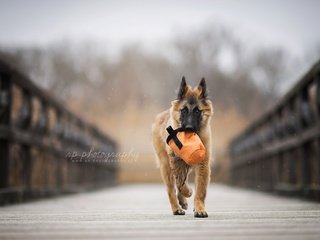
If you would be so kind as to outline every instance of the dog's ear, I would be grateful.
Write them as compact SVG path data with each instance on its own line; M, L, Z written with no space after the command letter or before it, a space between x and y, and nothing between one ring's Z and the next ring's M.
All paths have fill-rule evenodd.
M187 91L187 86L186 81L184 76L183 75L181 82L180 87L178 91L178 95L177 98L178 100L182 100L184 97Z
M200 99L203 98L203 99L207 98L207 90L205 78L202 78L198 86L198 89L200 93L199 97Z

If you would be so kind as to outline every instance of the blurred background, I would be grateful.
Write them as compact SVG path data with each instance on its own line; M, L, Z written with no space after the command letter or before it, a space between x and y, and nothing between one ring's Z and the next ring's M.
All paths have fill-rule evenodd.
M15 66L70 109L115 139L119 145L119 153L134 153L135 161L121 161L119 176L120 182L157 182L161 180L153 152L151 137L151 126L156 114L170 107L170 103L175 97L182 75L186 76L187 82L196 86L202 77L206 78L210 97L214 105L214 115L212 123L214 156L212 177L214 181L227 181L229 165L227 146L232 138L277 101L290 86L301 77L320 56L320 30L317 26L320 20L319 14L320 2L315 0L299 1L294 0L270 1L233 0L219 1L99 1L48 1L32 0L25 2L13 0L1 1L0 14L0 57Z

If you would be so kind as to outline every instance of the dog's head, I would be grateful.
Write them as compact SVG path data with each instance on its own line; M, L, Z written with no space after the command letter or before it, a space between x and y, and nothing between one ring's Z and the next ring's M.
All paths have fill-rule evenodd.
M205 79L203 77L202 79L197 87L193 88L186 84L185 76L183 77L178 91L178 95L176 100L172 101L172 105L171 112L175 126L180 127L191 128L198 132L203 128L201 127L207 126L213 113L212 103L207 97L207 91Z

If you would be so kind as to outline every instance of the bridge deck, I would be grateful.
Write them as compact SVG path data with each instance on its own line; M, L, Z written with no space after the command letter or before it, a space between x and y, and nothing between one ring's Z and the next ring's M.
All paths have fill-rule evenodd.
M208 219L194 219L192 212L193 207L191 203L185 216L171 216L164 185L148 184L146 185L126 185L88 193L84 193L51 199L4 207L0 208L0 239L107 239L111 238L122 239L126 238L135 239L158 239L162 238L179 239L227 239L319 239L320 233L320 204L294 199L284 198L247 190L233 188L221 185L212 184L209 190L207 201Z

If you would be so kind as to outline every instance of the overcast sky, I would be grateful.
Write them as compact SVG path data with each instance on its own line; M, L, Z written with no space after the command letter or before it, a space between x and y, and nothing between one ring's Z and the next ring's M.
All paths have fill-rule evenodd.
M79 42L84 41L94 41L102 43L114 50L120 50L125 44L139 43L150 48L156 48L159 42L164 42L180 31L191 31L210 23L216 23L225 25L233 29L242 37L249 39L254 39L262 44L267 45L283 46L296 55L302 55L315 44L320 42L320 1L312 0L276 0L260 1L244 0L178 1L104 1L92 0L88 1L74 0L59 1L31 0L26 1L18 0L10 0L6 1L0 0L0 45L45 45L63 39Z

